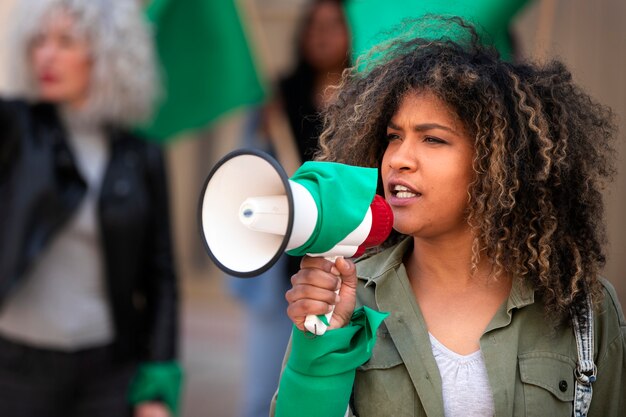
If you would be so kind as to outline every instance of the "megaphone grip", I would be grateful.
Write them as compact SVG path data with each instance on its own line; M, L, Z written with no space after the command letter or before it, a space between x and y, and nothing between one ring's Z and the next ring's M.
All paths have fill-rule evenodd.
M370 229L367 237L359 247L352 257L358 257L362 255L367 248L373 247L379 245L385 241L391 232L393 225L393 213L390 206L383 197L379 195L375 195L370 207L372 218ZM304 326L310 332L316 335L323 335L326 331L330 323L334 309L325 315L310 315L306 317ZM335 262L338 256L326 256L325 259ZM335 291L338 295L339 290Z

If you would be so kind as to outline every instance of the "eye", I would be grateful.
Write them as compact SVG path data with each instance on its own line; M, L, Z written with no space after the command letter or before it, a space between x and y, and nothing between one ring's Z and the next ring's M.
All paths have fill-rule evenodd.
M33 48L38 47L44 44L45 40L45 38L43 34L39 33L38 34L34 36L30 43L30 47Z
M401 139L400 135L399 135L395 133L390 132L386 134L387 143L388 142L392 142L392 141Z
M434 144L443 144L447 143L446 141L437 137L431 136L427 136L424 138L424 142Z

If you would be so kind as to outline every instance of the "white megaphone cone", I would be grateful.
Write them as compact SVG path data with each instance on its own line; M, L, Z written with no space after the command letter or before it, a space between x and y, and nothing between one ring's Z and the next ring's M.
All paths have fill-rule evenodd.
M218 162L206 180L201 199L199 212L201 232L208 254L220 269L231 275L244 278L257 276L271 267L278 259L284 251L301 246L308 240L315 227L317 220L317 208L314 200L304 187L299 184L289 180L283 168L272 158L263 152L252 150L238 150L227 155Z
M227 155L218 162L206 180L200 200L199 219L203 240L209 256L222 271L238 277L251 277L261 274L271 267L285 251L317 247L313 243L324 226L320 224L320 195L312 195L311 191L299 182L289 179L283 168L270 156L257 150L238 150ZM334 240L332 249L316 253L305 252L313 256L323 256L333 261L339 256L350 257L362 254L365 249L382 243L390 233L393 221L392 211L381 196L375 196L359 216L360 223L338 242ZM330 312L324 320L316 316L308 316L304 327L316 334L323 334L330 319ZM374 184L367 185L375 191L376 179L373 175ZM346 197L337 195L333 198ZM342 213L331 213L338 216Z

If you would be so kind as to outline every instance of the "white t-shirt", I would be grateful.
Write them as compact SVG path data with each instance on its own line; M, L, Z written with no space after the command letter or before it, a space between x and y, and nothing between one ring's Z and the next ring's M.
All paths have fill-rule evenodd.
M495 415L493 396L489 382L483 356L480 350L468 355L460 355L450 350L437 340L433 335L429 333L433 353L439 369L442 381L442 392L445 417L486 417Z

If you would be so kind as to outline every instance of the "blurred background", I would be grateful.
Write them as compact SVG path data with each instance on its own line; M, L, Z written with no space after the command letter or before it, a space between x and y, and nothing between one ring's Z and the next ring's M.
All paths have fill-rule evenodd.
M183 403L183 417L229 417L239 415L244 392L246 361L246 335L251 327L243 306L228 289L229 280L212 265L204 250L199 236L196 211L203 182L217 160L231 150L241 146L248 125L251 105L255 108L270 100L276 81L290 71L295 59L294 38L308 0L236 0L234 4L253 65L260 87L257 91L223 74L207 72L206 77L228 90L231 82L244 89L242 98L232 97L232 102L192 121L190 128L174 132L165 143L170 175L169 180L181 297L181 352L186 374ZM626 3L622 0L539 0L528 2L511 22L519 56L537 60L559 58L568 65L575 79L594 97L614 110L620 127L618 177L606 192L608 223L609 257L604 274L617 288L622 304L626 299L626 223L623 218L626 207L626 27L623 22L626 17ZM195 43L180 44L180 48L192 51L193 59L217 60L229 73L228 60L215 52L240 47L229 44L233 37L202 39L203 30L194 30L191 21L188 28ZM6 61L6 35L0 32L0 93L6 87L5 74L11 63ZM6 28L12 8L18 0L0 0L0 31ZM204 0L208 2L231 6L232 0ZM219 92L211 100L220 101L225 93ZM191 17L181 12L181 19ZM181 6L188 2L179 0Z

